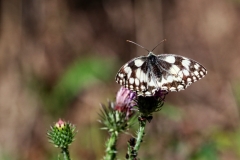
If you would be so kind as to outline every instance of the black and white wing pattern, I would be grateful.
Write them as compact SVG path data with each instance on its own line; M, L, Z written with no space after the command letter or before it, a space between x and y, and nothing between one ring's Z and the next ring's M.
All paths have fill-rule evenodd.
M135 58L131 60L123 66L121 67L116 76L116 82L128 89L137 92L138 96L153 96L157 90L163 90L168 92L171 91L178 91L186 89L188 86L204 77L207 73L206 68L199 63L191 59L178 55L170 54L166 54L156 55L152 52L149 52L148 56L142 56Z

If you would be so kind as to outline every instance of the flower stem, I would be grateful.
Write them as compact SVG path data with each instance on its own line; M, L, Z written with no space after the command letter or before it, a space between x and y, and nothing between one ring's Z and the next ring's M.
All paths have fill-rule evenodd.
M69 152L68 147L66 148L62 148L62 151L64 160L71 160L70 157L70 156Z
M147 118L143 118L143 116L140 116L139 119L139 128L137 133L137 137L136 139L134 138L130 139L128 143L128 151L126 157L126 159L131 160L136 160L141 143L143 140L143 138L145 134L145 128L147 120Z
M136 153L136 155L140 147L140 145L143 140L143 139L145 132L144 133L146 124L146 119L139 119L140 125L139 123L139 128L137 136L136 143L134 147L134 149Z
M111 132L111 135L106 144L106 157L105 155L104 160L114 160L116 157L116 151L117 153L116 148L116 144L118 136L118 132L116 130L115 132Z

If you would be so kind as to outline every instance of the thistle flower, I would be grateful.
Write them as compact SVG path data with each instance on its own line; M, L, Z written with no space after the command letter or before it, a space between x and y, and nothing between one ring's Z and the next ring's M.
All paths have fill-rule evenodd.
M136 105L135 98L136 100L136 93L122 87L121 87L118 92L116 96L116 102L109 102L107 107L101 103L102 109L103 107L102 112L100 115L101 119L100 122L107 126L101 129L106 129L110 131L108 132L122 132L126 130L131 124L131 120L130 122L129 119L132 118L134 112L132 107Z
M129 90L123 87L121 87L118 92L116 97L116 101L114 107L114 109L120 112L124 112L126 115L126 119L128 119L132 116L133 112L133 107L136 106L136 102L134 101L136 98L136 93Z
M108 106L106 106L102 104L102 108L100 116L101 118L100 122L106 127L101 128L103 129L107 129L110 134L110 136L106 143L106 154L103 159L106 160L115 159L117 151L116 150L116 145L119 134L119 133L124 132L133 124L134 116L133 117L134 112L132 107L136 105L135 98L136 100L136 93L122 87L121 87L118 92L116 96L116 101L114 102L110 102L109 101Z

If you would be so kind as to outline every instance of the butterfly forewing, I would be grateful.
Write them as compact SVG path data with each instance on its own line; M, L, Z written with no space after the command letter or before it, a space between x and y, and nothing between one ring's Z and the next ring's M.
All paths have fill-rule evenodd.
M206 69L199 63L191 59L182 56L171 54L162 54L157 56L150 51L148 56L143 56L135 58L131 60L122 67L119 71L116 76L116 82L125 87L138 93L138 95L147 96L153 96L157 90L171 91L178 91L186 89L189 85L205 76L207 73Z
M166 77L162 82L161 84L162 88L166 88L167 87L169 91L176 91L183 90L191 84L204 77L207 73L206 69L199 63L193 60L182 56L170 54L163 54L158 56L158 59L165 61L171 64L170 66L172 66L170 68L166 68L167 72L166 71Z

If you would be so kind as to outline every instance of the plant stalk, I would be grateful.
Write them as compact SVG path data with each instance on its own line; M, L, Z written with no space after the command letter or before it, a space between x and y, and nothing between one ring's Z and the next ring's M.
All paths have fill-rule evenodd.
M116 130L115 132L111 132L111 135L106 144L106 157L105 155L104 160L114 160L116 157L116 152L117 154L116 148L116 144L118 136L118 132Z
M139 121L139 128L137 134L136 142L132 142L136 144L131 144L131 142L129 142L128 150L127 155L129 156L125 157L129 160L136 160L138 153L138 152L140 148L141 143L143 140L144 134L145 136L145 128L147 120L148 119L142 118L140 116Z
M71 160L70 157L70 156L69 152L68 147L66 148L62 148L62 152L64 160Z
M145 133L146 119L141 119L143 120L139 120L140 124L137 136L136 143L134 147L135 152L137 153L140 147L141 142L143 141L143 136L144 138Z

